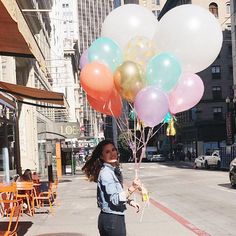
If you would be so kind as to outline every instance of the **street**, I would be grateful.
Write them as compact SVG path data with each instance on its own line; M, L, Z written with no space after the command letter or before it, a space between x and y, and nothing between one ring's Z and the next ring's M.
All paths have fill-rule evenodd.
M208 170L202 169L192 169L192 164L188 164L181 162L183 163L155 163L142 163L140 169L139 176L150 193L150 197L169 209L195 226L211 235L217 236L228 235L235 235L236 226L235 221L236 203L235 199L236 195L236 189L231 189L228 175L228 171L220 171L213 169ZM132 179L134 164L123 164L124 175ZM143 217L148 214L148 207Z
M140 203L141 209L138 215L132 207L127 207L126 215L127 235L132 236L140 236L145 234L147 236L191 236L195 235L208 236L234 236L236 231L235 221L236 203L235 199L236 189L231 189L228 178L228 172L224 171L197 169L192 168L193 163L181 162L169 162L165 163L141 163L139 176L143 183L150 192L150 204L148 205L141 201L141 197L138 193L132 197ZM25 215L20 221L18 236L59 235L93 236L98 235L97 224L97 217L99 213L96 203L96 183L88 183L80 169L75 175L66 175L60 180L58 192L58 200L59 204L55 208L55 214L40 214L40 209L37 209L34 217L30 217ZM134 177L134 163L123 163L122 167L124 175L124 180L125 188L129 185Z

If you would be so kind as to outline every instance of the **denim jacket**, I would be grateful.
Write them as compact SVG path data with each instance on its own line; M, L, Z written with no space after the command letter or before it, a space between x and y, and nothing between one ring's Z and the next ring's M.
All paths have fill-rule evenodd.
M106 163L104 163L102 169L101 169L98 177L97 188L97 202L102 212L116 214L120 215L124 215L124 211L126 210L126 195L124 190L123 189L121 184L115 174L114 171L115 168L111 165Z

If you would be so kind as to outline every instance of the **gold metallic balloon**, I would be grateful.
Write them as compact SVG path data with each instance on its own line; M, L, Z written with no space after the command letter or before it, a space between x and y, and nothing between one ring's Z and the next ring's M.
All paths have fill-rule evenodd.
M147 63L153 56L157 54L157 51L155 45L152 40L142 36L139 36L132 38L127 45L124 50L124 60L127 60L132 61L139 64L145 69Z
M143 71L139 65L131 61L125 61L122 65L118 67L114 74L114 83L117 90L123 98L130 102L133 102L137 93L145 86L144 74Z
M176 130L174 126L174 120L172 117L170 121L168 124L167 130L166 131L166 135L169 136L175 136L176 134Z

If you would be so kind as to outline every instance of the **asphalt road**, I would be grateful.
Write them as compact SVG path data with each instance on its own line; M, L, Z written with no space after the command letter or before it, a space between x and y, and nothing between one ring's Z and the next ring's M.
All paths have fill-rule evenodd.
M236 235L236 189L232 189L229 182L228 172L212 169L208 170L202 169L193 169L191 163L170 163L141 163L139 171L139 176L142 181L150 193L151 198L155 200L162 205L174 212L177 216L182 217L182 222L186 221L203 230L213 236L221 236ZM129 163L127 164L123 164L123 172L127 179L131 179L134 175L134 163Z

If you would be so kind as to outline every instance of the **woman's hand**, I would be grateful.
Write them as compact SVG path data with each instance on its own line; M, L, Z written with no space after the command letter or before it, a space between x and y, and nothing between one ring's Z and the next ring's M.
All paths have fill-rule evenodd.
M136 209L136 213L138 213L140 209L140 205L133 200L129 200L128 203L128 204Z
M131 186L129 188L128 186L127 199L134 193L132 192L135 192L137 190L142 191L142 184L140 180L141 179L134 179Z
M132 185L135 189L136 190L137 189L141 191L142 184L141 180L136 178L136 179L133 180Z

